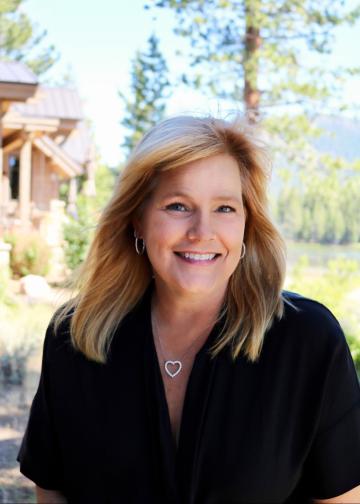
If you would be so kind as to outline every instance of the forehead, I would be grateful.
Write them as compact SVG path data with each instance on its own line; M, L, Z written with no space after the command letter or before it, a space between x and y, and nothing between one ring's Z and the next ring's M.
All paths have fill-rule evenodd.
M161 173L159 177L155 193L160 194L170 191L174 192L177 190L185 191L190 193L203 192L208 192L215 195L219 193L227 192L238 195L242 193L240 170L237 161L231 156L227 154L221 154L190 162L178 168L168 170Z

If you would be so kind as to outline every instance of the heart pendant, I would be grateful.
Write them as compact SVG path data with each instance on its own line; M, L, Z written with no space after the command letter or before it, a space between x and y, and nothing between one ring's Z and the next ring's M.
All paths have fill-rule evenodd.
M182 368L182 365L180 361L173 361L169 360L165 362L165 370L168 375L172 378L173 378L178 374L179 374ZM173 367L177 368L173 372L170 368L170 367L175 368Z

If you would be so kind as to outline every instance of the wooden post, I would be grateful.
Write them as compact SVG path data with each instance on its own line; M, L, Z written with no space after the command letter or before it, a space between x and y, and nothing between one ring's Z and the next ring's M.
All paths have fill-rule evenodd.
M20 164L19 187L19 195L20 215L21 225L26 228L30 222L30 211L31 189L31 155L32 145L30 136L26 134L25 140L20 150Z
M68 199L67 212L75 218L77 217L77 209L76 205L77 193L77 181L75 177L74 177L70 179L69 186Z

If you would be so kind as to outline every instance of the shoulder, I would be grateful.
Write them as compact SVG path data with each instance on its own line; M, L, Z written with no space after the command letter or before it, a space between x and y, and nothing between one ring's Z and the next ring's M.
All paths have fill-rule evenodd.
M317 356L321 354L332 354L338 348L343 348L347 345L345 337L341 327L338 321L332 312L324 305L314 300L289 291L283 291L284 311L282 318L274 323L270 331L273 335L275 339L280 340L285 347L291 347L293 351L300 352L307 352Z
M44 342L44 356L49 359L60 352L67 351L74 352L75 350L72 344L71 337L71 320L74 313L74 307L67 303L65 303L58 308L54 313L47 327Z
M70 302L64 304L57 309L53 315L47 328L44 345L44 353L48 356L58 358L61 354L72 357L78 354L79 358L87 359L83 353L77 347L72 336L72 320L76 310L74 303ZM148 296L144 295L137 302L132 309L119 319L118 325L114 329L114 333L111 339L108 357L119 345L123 351L127 344L132 344L131 339L125 336L142 331L148 320L149 303Z
M299 328L314 332L327 332L340 336L342 332L339 322L331 311L326 306L319 302L296 293L288 291L283 291L284 308L283 323L291 325L296 324Z
M291 292L283 292L284 313L281 319L275 320L264 339L264 345L260 361L273 374L280 373L282 377L287 376L287 382L293 387L300 387L305 393L313 397L321 397L327 385L328 377L333 377L334 386L341 377L350 375L353 382L357 382L356 375L349 348L343 331L337 319L327 307L316 301Z

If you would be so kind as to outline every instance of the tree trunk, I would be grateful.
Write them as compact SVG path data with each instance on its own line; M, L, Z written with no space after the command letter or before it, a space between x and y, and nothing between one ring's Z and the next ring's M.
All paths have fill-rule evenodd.
M258 88L258 65L257 52L261 45L260 29L253 25L254 13L254 7L249 0L246 4L246 28L245 41L244 64L244 100L246 113L249 121L255 123L259 115L260 96L260 92Z

